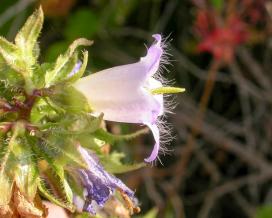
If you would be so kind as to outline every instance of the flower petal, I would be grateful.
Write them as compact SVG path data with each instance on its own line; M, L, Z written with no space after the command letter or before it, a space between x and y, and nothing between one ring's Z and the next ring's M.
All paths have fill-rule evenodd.
M86 162L88 164L89 170L79 170L82 182L86 190L85 198L85 202L82 210L95 214L96 208L103 207L106 202L114 192L117 189L121 190L136 204L137 201L134 197L134 192L129 189L122 181L110 174L106 172L102 166L99 162L97 157L94 154L79 146L79 150L83 158ZM82 204L78 206L82 208ZM77 200L75 203L79 201Z
M133 123L154 122L158 115L162 113L162 98L153 95L143 88L145 84L158 69L161 56L163 51L161 47L161 37L158 33L152 36L157 40L147 51L147 55L138 62L133 64L119 66L107 69L80 79L74 84L74 87L85 95L94 111L99 113L103 112L106 120L121 122Z
M163 55L163 50L161 46L161 35L159 34L155 34L151 36L156 40L154 44L148 49L147 54L146 56L141 58L141 62L143 62L148 69L147 71L149 76L153 76L157 71L158 70L161 59L162 53Z
M153 134L155 142L152 152L149 157L144 159L146 162L150 162L154 161L157 157L159 152L160 146L160 136L159 129L156 124L145 123L145 125L147 125L151 130Z
M148 90L152 90L154 89L163 87L162 83L158 80L151 77L152 78L149 78L146 82L145 86L146 86ZM164 104L163 95L153 95L154 99L155 98L158 103L159 106L160 104L160 109L158 111L157 117L163 115L164 111Z
M112 121L131 123L135 123L152 122L157 119L157 116L162 113L162 98L158 102L158 97L153 95L146 90L147 89L141 86L143 79L138 76L140 71L135 71L139 64L134 64L130 65L125 65L121 67L109 69L90 76L86 80L82 80L74 86L85 95L94 111L100 113L104 113L104 119ZM112 70L110 74L109 70Z

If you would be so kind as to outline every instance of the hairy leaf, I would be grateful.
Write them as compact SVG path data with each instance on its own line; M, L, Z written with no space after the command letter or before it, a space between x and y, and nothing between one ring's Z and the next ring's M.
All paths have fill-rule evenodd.
M17 45L21 52L22 57L28 65L29 66L30 66L34 65L37 59L37 56L38 52L34 51L38 49L37 46L37 39L39 35L42 28L44 17L41 7L35 11L28 19L22 28L16 36L15 39L15 44Z

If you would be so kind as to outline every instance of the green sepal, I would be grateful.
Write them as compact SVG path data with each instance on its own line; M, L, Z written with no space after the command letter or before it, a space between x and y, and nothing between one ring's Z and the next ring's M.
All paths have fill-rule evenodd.
M38 183L38 188L42 195L53 203L59 206L67 209L71 212L73 212L75 211L75 207L74 205L67 202L63 202L63 200L62 200L53 194L50 190L46 185L45 180L44 182L41 178Z
M0 55L0 96L8 101L11 101L18 93L19 89L22 89L24 85L24 79L22 75L18 73L7 65L4 61L2 57Z
M73 201L73 193L71 188L65 176L64 170L63 166L60 165L56 163L56 161L49 155L41 149L40 150L40 146L33 146L34 149L36 153L40 160L44 160L48 164L48 168L47 170L48 172L50 170L52 177L53 175L55 179L55 183L56 181L59 189L60 187L61 194L63 194L65 199L65 204L71 204L67 207L72 207Z
M42 125L43 121L47 121L47 123L49 123L48 120L53 120L57 117L57 113L59 112L55 111L59 109L59 108L57 109L49 103L46 99L42 98L38 100L32 109L30 118L30 122L35 125Z
M1 192L0 199L0 205L8 205L10 201L12 195L12 191L14 180L12 175L9 174L12 172L12 163L14 160L11 156L11 152L10 152L7 147L7 150L5 154L2 158L0 164L1 164L0 175L0 194Z
M133 133L129 134L122 134L118 135L112 134L108 132L104 129L101 128L97 130L93 135L97 138L111 144L115 143L116 141L120 141L125 140L125 141L134 139L135 138L143 134L147 134L149 131L149 129L148 128L144 128L137 131Z
M71 116L67 117L67 120L70 124L67 129L67 134L73 134L74 136L84 134L89 134L94 132L100 128L103 120L103 114L97 117L92 116L88 114L80 114L76 116Z
M44 63L40 65L37 64L33 66L33 72L32 79L33 83L37 89L40 89L44 87L45 85L45 72L52 67L52 64L48 63Z
M40 149L47 155L55 160L54 163L57 165L63 166L67 166L71 165L76 167L87 168L87 165L81 155L77 148L76 141L66 135L66 136L61 134L56 130L53 129L48 132L49 136L43 139L45 141L40 145Z
M83 76L84 73L86 69L88 61L88 51L84 51L83 54L83 61L81 66L79 70L73 75L67 79L68 84L69 83L72 83L76 81Z
M71 86L67 86L59 85L60 86L56 86L50 98L53 102L55 104L59 107L65 109L66 112L70 113L75 114L75 113L90 112L90 107L88 102L84 95Z
M14 177L15 182L20 191L29 201L33 200L36 194L37 188L37 181L39 174L36 163L34 159L32 150L31 149L32 144L29 144L25 135L25 130L23 122L16 122L14 129L14 134L10 142L9 151L14 159L12 171L10 172Z
M8 142L4 140L3 139L2 144L3 148L5 145L5 150L4 154L1 158L0 165L0 194L1 192L0 199L0 205L8 205L12 195L12 191L14 180L14 174L13 176L15 159L13 154L12 151L14 144L16 144L16 139L19 133L19 128L15 127L10 139Z
M65 200L65 204L70 205L67 207L72 207L73 203L73 193L71 188L65 177L65 175L63 167L56 164L52 162L51 163L47 162L49 163L48 173L51 173L50 178L54 180L54 188L57 188L59 191L61 195Z
M69 47L67 51L62 55L60 55L57 59L53 69L46 72L45 79L45 81L46 87L50 87L50 86L60 82L60 75L62 75L64 70L67 68L67 64L70 64L71 60L71 58L74 54L75 50L80 46L90 46L92 43L93 42L83 38L82 38L75 40ZM69 72L65 72L67 76L70 72L69 70ZM68 78L62 78L64 81Z
M12 191L13 185L14 180L11 178L5 173L0 172L0 193L1 191L0 200L0 205L8 205L10 201L12 195Z
M60 68L58 72L54 77L52 84L56 84L67 80L70 73L71 72L72 72L76 65L78 61L78 54L79 53L75 52L64 65ZM46 83L48 80L48 78L46 78Z
M35 196L37 191L38 179L39 174L38 171L37 167L32 162L27 165L19 166L16 168L15 175L15 181L17 186L23 195L29 200L33 200Z
M144 163L130 164L123 164L121 160L125 157L125 155L124 153L112 152L111 154L107 155L104 154L99 156L100 160L102 164L108 172L115 174L119 174L128 172L139 169L147 165Z
M64 192L65 198L68 202L69 204L73 205L73 192L65 176L64 168L61 166L57 164L56 164L54 168L55 172L58 176L60 185L61 185L62 190L63 194Z
M18 33L15 38L15 43L20 50L21 52L22 58L24 59L28 66L31 66L35 64L39 54L37 45L37 40L41 31L44 19L42 8L41 7L38 9L29 17L24 25Z
M26 143L24 144L18 143L13 146L13 153L17 161L16 162L16 166L14 172L15 180L16 184L20 191L28 200L32 201L36 195L38 182L39 172L37 167L37 163L33 160L33 153L30 149L30 145Z

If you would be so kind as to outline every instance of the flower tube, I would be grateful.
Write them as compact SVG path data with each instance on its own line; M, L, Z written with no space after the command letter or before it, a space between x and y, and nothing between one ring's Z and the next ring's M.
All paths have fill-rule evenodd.
M137 62L132 64L117 66L112 68L106 69L78 80L74 85L77 90L84 94L93 110L99 113L103 113L105 120L128 123L135 123L147 125L151 130L155 140L155 144L151 155L144 160L147 162L152 162L157 158L160 147L160 135L157 123L159 116L163 115L165 111L163 96L161 92L153 94L153 90L163 90L163 86L161 81L157 80L154 76L158 72L164 51L162 43L161 35L155 33L153 37L156 41L147 49L147 55L143 57ZM172 87L172 91L168 88L172 92L179 92L184 90Z

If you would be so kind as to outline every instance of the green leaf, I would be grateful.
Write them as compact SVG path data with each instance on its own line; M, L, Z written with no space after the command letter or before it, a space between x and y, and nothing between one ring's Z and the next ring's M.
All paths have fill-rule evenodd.
M108 172L115 174L118 174L127 172L139 169L147 165L144 163L130 164L132 165L123 164L120 160L126 156L122 153L114 152L109 155L100 155L100 157L99 157L102 164Z
M22 58L24 59L28 66L30 66L34 65L38 57L37 56L38 52L35 50L39 49L37 47L37 40L42 28L44 17L43 12L41 7L35 11L28 19L22 28L18 33L15 38L15 44L17 45L21 52Z
M93 42L83 38L82 38L75 40L69 47L65 54L59 56L57 59L53 69L46 72L45 79L46 87L50 87L50 86L60 82L60 79L66 80L67 78L62 76L64 75L68 75L71 71L69 66L73 65L74 67L75 65L75 56L73 56L76 49L80 46L90 46Z
M1 68L0 73L0 81L5 84L5 89L7 89L3 91L8 92L14 92L11 90L15 90L16 88L23 87L24 83L24 79L21 74L19 74L12 69L8 66L6 65L5 67Z
M0 53L4 59L7 64L14 70L19 73L23 75L25 84L25 88L27 93L31 93L34 88L33 84L30 77L32 75L32 71L31 67L29 67L26 61L22 57L21 51L13 44L9 42L5 39L2 37L0 37Z

